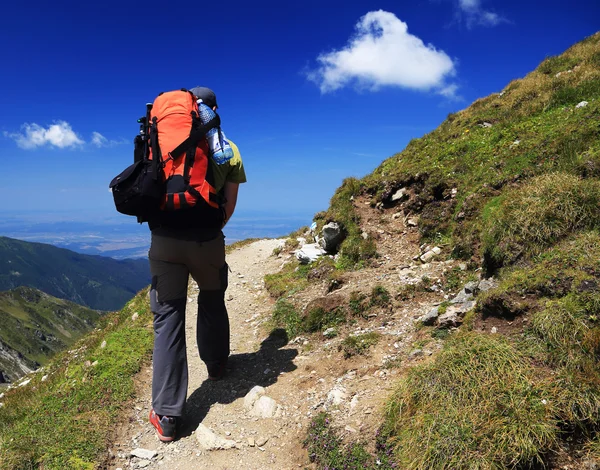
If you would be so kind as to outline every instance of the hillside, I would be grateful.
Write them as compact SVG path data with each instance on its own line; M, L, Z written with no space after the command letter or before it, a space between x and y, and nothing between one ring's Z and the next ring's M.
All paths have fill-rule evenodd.
M151 283L147 259L120 260L99 256L79 254L69 250L55 247L47 244L27 242L0 236L0 290L7 290L22 286L33 287L56 297L65 299L94 309L107 311L119 309L141 289Z
M33 370L46 363L51 356L69 346L94 327L101 314L97 311L63 300L50 296L36 289L25 287L20 287L13 290L0 293L0 314L3 322L0 328L0 382L13 382Z
M31 384L6 391L0 414L0 466L8 468L134 468L188 470L199 468L290 469L531 469L592 470L600 463L600 32L573 46L561 56L546 58L534 72L446 119L436 130L413 142L362 179L348 178L332 197L329 210L315 215L316 229L298 229L282 245L265 239L237 249L228 258L232 270L226 298L231 320L233 346L230 366L224 381L210 382L198 360L194 337L196 285L189 285L187 327L190 370L188 413L175 443L160 444L149 425L152 324L145 291L101 322L105 325L49 364L47 382L34 373ZM299 251L334 228L339 225L341 240L328 246L329 253L312 262L299 262ZM150 450L147 458L131 455L137 446Z

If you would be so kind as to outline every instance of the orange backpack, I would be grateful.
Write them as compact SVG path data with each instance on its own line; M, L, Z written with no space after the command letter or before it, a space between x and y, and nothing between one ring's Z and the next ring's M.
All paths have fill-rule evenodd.
M166 192L160 207L165 211L173 211L192 208L200 204L216 209L220 208L218 194L214 187L209 159L208 146L205 136L207 131L221 123L218 115L210 122L205 125L200 122L197 102L193 94L184 89L159 94L153 103L150 116L150 128L149 132L150 146L149 159L162 162Z

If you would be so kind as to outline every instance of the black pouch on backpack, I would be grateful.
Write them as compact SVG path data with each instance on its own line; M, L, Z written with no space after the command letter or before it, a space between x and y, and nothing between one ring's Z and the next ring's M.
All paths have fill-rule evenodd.
M151 216L160 210L160 206L165 194L165 187L159 165L155 164L152 160L143 159L135 162L113 179L109 185L109 187L112 191L115 206L118 212L128 215L137 216L140 222L145 221Z

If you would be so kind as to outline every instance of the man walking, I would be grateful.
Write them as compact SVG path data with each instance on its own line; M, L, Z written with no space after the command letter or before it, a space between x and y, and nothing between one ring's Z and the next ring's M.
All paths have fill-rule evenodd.
M150 221L151 241L149 257L152 280L150 298L154 321L155 336L153 358L152 405L150 420L162 442L175 440L177 422L182 416L187 396L188 378L185 331L185 315L188 281L190 274L197 283L200 291L198 296L197 343L200 357L207 367L209 379L216 380L222 378L230 351L229 321L224 298L227 285L227 266L225 258L225 243L222 228L232 216L236 206L239 184L247 181L239 149L230 141L235 156L223 165L218 165L209 157L215 188L224 201L224 221L221 227L205 226L191 221L189 229L178 222L177 227L158 221ZM214 91L204 87L195 87L189 91L215 111L218 107Z

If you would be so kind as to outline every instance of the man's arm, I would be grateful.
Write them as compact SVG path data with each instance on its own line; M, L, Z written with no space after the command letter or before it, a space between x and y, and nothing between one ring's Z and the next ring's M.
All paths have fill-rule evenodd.
M236 206L239 186L239 183L235 183L227 181L224 187L224 196L226 201L224 207L226 217L223 226L227 223L233 214Z

